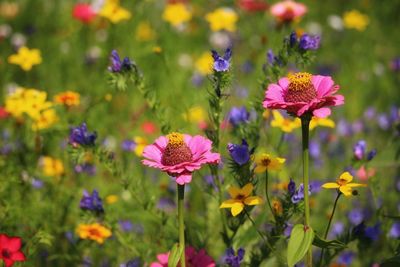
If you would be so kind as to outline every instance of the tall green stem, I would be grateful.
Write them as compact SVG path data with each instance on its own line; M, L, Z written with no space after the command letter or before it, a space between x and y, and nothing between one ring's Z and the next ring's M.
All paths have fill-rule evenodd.
M332 221L332 220L334 216L337 204L339 199L342 194L339 190L337 196L338 197L336 197L333 208L328 224L324 235L324 239L326 239L328 235L329 231ZM322 248L319 262L319 266L323 265L322 264L324 253L324 248Z
M310 227L310 210L308 190L309 186L309 126L311 118L310 114L306 114L301 117L302 131L302 142L303 172L303 176L304 196L305 210L304 208L305 223L304 221L305 226ZM312 247L311 245L307 252L306 259L306 267L312 267Z
M273 215L275 220L276 222L275 214L272 207L269 197L268 188L269 181L267 180L269 180L268 169L266 172L265 187L265 189L266 199L272 215Z
M180 248L183 248L183 252L180 259L181 267L185 267L185 249L184 222L184 185L181 185L177 184L178 194L178 211L179 231L179 244Z

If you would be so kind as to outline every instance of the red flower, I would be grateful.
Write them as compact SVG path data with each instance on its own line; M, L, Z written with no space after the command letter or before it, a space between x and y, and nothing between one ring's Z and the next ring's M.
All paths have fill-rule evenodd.
M8 117L9 115L9 114L5 109L4 107L0 107L0 119L4 119Z
M146 134L152 134L156 132L157 130L157 128L155 124L149 121L145 121L141 126L142 131Z
M264 11L268 8L268 4L260 0L238 0L237 3L240 8L248 12L251 12Z
M21 238L19 237L10 237L5 234L0 234L0 259L4 260L5 266L5 267L9 267L13 266L14 262L17 261L25 261L26 259L25 255L20 251L21 245Z
M90 23L96 15L96 14L92 7L88 4L79 3L74 6L72 14L74 18L84 23Z

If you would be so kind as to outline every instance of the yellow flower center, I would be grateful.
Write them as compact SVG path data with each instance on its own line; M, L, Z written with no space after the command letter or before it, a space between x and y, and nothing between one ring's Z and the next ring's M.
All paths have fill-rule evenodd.
M317 96L317 94L311 79L312 75L308 73L304 72L297 72L299 73L289 74L288 77L289 83L288 90L285 96L285 101L290 102L309 102Z
M184 141L184 135L176 132L173 132L167 135L168 143L166 147L162 156L161 163L167 166L172 166L185 162L190 162L192 159L192 153L190 149L186 144Z
M261 161L261 164L266 167L268 167L269 163L270 165L271 159L266 157L267 158L263 158Z
M337 179L337 184L339 184L340 186L344 186L349 182L345 179L339 179L341 178Z

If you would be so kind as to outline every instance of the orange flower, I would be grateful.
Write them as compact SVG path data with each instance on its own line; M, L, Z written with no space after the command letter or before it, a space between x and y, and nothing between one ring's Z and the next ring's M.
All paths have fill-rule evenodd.
M78 106L80 103L80 94L72 91L66 91L58 94L54 97L54 101L57 103L62 104L67 107Z
M76 231L80 238L83 239L88 239L96 241L99 244L103 244L105 240L105 239L109 238L112 234L110 230L107 228L103 226L98 223L95 223L91 224L80 224L77 229Z

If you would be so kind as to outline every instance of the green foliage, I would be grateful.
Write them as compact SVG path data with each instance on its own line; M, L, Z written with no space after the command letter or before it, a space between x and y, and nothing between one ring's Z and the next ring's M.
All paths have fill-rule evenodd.
M292 267L303 258L308 250L312 245L314 238L314 234L313 230L309 227L306 228L303 224L296 224L293 228L291 234L288 245L287 256L288 267Z

